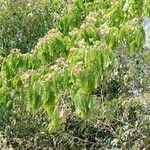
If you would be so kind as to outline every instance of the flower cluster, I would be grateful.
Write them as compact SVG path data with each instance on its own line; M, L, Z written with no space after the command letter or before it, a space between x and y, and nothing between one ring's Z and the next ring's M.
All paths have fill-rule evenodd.
M68 13L73 11L74 7L75 0L69 0L63 4L66 5L62 8L64 8L61 12L61 14L62 16L68 14Z
M84 70L84 63L81 61L77 63L73 69L73 74L76 76L82 75L81 74Z
M61 17L61 14L55 13L54 14L53 19L54 21L58 21Z
M50 66L50 69L56 72L59 70L64 69L62 68L68 67L68 64L66 60L62 57L59 58L54 61L54 65Z
M107 36L110 32L110 30L107 24L105 24L101 26L98 32L99 34L99 35L103 36Z
M26 83L32 75L34 72L34 70L27 70L26 72L22 73L20 77L23 84L27 84Z
M90 12L89 14L85 19L82 25L81 26L82 29L90 28L91 26L95 25L96 22L98 17L101 17L102 13L101 15L101 12Z
M40 48L46 43L52 42L55 38L57 38L61 37L62 33L61 35L61 31L60 33L57 29L52 29L48 31L46 35L42 38L40 38L35 48L35 49L39 49Z
M74 53L74 52L78 51L78 48L72 47L70 49L70 53Z
M69 32L70 37L74 37L74 36L78 35L79 31L79 29L75 28Z
M78 48L82 50L85 50L87 46L87 44L83 38L82 40L78 41L77 44Z

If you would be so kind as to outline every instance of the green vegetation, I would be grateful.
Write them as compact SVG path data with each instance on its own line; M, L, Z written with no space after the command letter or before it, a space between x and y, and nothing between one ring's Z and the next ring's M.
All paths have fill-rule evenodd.
M53 17L56 10L56 12L60 10L61 5L60 1L48 0L25 0L21 1L17 0L1 0L0 3L1 8L0 15L0 53L4 55L7 53L8 54L11 49L16 48L21 49L21 52L27 52L31 50L36 44L38 40L41 36L44 36L48 30L54 26L54 22Z
M142 20L144 16L150 17L150 9L149 5L150 1L132 0L130 2L123 0L114 1L112 0L99 1L95 0L71 0L67 1L55 0L42 0L34 1L26 0L21 3L7 0L2 2L2 8L0 12L0 23L0 43L1 45L0 68L0 141L2 149L10 149L9 147L16 149L89 149L129 149L134 150L141 149L150 150L150 114L149 110L150 102L150 52L143 49L145 37L142 25Z

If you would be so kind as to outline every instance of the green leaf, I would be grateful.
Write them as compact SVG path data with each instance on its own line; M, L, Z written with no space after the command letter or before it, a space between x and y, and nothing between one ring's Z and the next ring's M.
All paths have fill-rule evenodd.
M47 112L49 116L53 115L56 105L56 99L55 92L51 89L53 88L47 87L46 88L44 92L43 99L43 104L44 108Z

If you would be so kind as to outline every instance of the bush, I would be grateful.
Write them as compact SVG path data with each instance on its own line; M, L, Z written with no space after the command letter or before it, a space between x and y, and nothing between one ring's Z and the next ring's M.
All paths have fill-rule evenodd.
M149 1L138 1L132 0L132 4L127 1L121 0L117 3L111 0L101 1L103 2L96 1L74 0L72 1L64 2L61 12L57 12L54 17L55 21L54 27L47 32L43 37L39 39L35 47L28 53L22 54L19 49L12 49L7 57L1 57L0 86L0 106L6 117L2 118L2 124L10 122L13 128L9 132L16 132L20 136L20 132L17 131L15 119L19 123L18 125L26 139L30 133L26 135L23 126L26 131L31 130L39 133L43 128L46 133L51 132L50 136L54 136L53 140L50 139L52 147L57 147L57 149L68 149L68 147L86 149L118 149L132 149L149 148L149 121L147 108L149 95L149 60L150 52L143 50L144 34L141 21L144 15L149 15ZM33 148L33 144L37 145L37 135L31 138L32 143L29 147ZM30 122L33 119L33 125L23 121L21 116ZM147 93L146 97L143 93ZM31 110L34 114L28 111ZM38 114L41 117L37 118Z
M0 13L0 53L4 54L6 53L8 54L11 49L16 48L21 49L22 52L27 52L31 50L36 44L39 38L43 36L48 30L54 26L53 18L54 12L60 9L59 7L61 3L59 1L47 0L25 0L21 1L17 0L2 0L0 3L0 8L1 6Z

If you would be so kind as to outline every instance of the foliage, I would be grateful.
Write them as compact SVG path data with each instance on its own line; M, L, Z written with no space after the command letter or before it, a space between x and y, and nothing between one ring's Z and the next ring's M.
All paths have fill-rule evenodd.
M36 44L38 40L38 38L42 37L48 30L48 29L53 27L54 22L53 20L54 12L57 11L62 4L60 1L46 0L25 0L21 1L17 0L1 0L0 5L1 10L0 11L0 54L6 55L4 54L8 54L11 49L16 48L21 49L22 52L27 52L31 50Z
M47 121L48 128L52 132L57 133L62 125L69 127L68 122L72 116L73 118L79 118L88 124L88 132L94 132L97 125L96 131L104 127L109 138L104 143L104 149L116 148L133 149L143 148L149 148L149 112L146 107L149 103L150 78L149 77L149 53L143 49L143 44L145 39L142 27L142 17L150 15L149 1L134 1L120 0L116 1L108 0L100 2L95 0L75 0L66 2L60 12L55 13L53 20L53 29L51 29L42 37L35 35L39 40L31 52L24 54L20 53L20 49L12 49L7 57L0 57L0 64L1 69L0 76L0 106L4 109L10 109L10 113L17 103L21 102L36 114L41 109L44 116L48 116ZM148 93L144 99L136 98L129 98L140 95L143 93ZM100 148L103 144L99 145L95 145L95 149ZM128 97L126 98L120 98L121 95ZM100 135L102 138L105 133L101 133ZM51 7L46 2L46 7ZM53 11L57 12L55 6ZM86 145L84 148L90 149ZM59 2L53 6L59 5ZM92 123L92 128L89 127ZM95 140L93 144L97 143ZM43 27L40 31L44 30Z
M24 107L22 107L23 103L15 104L12 110L8 110L0 109L0 114L3 118L1 116L0 123L0 130L2 131L3 143L6 143L4 147L12 147L17 150L28 149L36 149L34 148L43 149L76 149L122 149L149 149L150 136L149 127L149 92L135 98L123 97L102 103L101 103L97 97L97 101L96 106L91 116L88 120L83 119L79 117L71 115L68 119L67 122L62 124L62 128L56 132L49 134L48 127L48 122L47 118L44 113L40 110L34 114L30 112Z
M115 16L116 12L109 12L113 7L113 3L110 8L108 7L106 12L101 19L101 21L108 17L108 24L100 23L99 16L104 13L102 8L101 11L89 12L77 33L71 33L66 36L67 32L64 27L69 29L73 32L70 28L79 24L67 23L66 18L77 18L78 14L73 12L77 9L84 16L89 8L88 5L85 9L85 2L74 1L72 8L56 23L56 28L58 25L58 29L52 29L41 39L40 39L32 53L22 54L17 49L13 49L10 55L3 60L1 70L1 74L3 82L1 84L1 91L0 95L3 95L0 105L10 107L12 103L13 99L17 99L21 97L28 102L28 106L32 109L37 110L42 103L43 107L54 122L58 122L60 114L60 109L65 105L62 99L62 95L67 95L75 105L76 111L78 113L82 116L87 117L90 112L93 104L92 91L97 88L99 83L103 78L105 76L109 77L112 69L115 65L116 60L115 55L115 50L122 42L127 52L134 53L142 47L143 33L142 35L140 24L136 22L139 18L132 18L130 15L125 17L126 18ZM120 21L118 23L112 22L114 17ZM123 3L119 2L116 7L121 7ZM125 23L123 19L125 19L125 21L127 17L129 21ZM62 28L65 32L61 33ZM95 7L95 3L93 3L93 7ZM88 26L89 22L91 26ZM118 26L120 22L120 28Z

